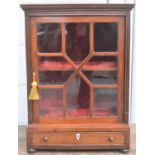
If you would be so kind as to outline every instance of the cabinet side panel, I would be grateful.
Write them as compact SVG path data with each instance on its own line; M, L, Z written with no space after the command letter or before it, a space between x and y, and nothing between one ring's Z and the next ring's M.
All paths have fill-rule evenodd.
M126 34L125 41L125 59L124 57L125 61L125 77L124 81L125 79L124 90L124 119L125 123L128 123L129 119L129 68L130 64L129 66L130 58L130 13L128 13L128 15L126 17L126 29L125 36Z
M32 76L31 77L32 69L31 54L31 39L30 35L31 37L30 26L30 18L25 12L25 19L26 35L26 61L27 77L27 95L29 95L30 90L31 86ZM33 110L32 107L32 102L28 100L28 96L27 98L28 114L28 122L30 125L33 121L31 120L33 120L32 115Z

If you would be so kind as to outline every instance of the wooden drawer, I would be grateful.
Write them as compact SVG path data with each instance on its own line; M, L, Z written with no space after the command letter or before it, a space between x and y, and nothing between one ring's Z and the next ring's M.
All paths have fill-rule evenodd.
M36 146L42 145L46 145L50 146L55 145L92 145L103 145L110 146L117 145L121 146L125 145L126 141L125 143L126 136L125 132L50 132L52 133L46 132L47 133L43 132L39 133L32 133L31 137L31 141L32 145L38 145Z

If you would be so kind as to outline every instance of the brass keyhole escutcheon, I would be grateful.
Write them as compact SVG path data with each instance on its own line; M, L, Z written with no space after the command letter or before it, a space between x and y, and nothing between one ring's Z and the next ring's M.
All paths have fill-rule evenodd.
M79 142L80 138L80 133L76 133L76 138Z

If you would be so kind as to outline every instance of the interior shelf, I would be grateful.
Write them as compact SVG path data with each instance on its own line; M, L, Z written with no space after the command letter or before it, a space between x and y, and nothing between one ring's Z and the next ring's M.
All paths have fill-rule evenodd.
M82 69L85 70L116 70L117 69L116 64L115 62L91 62L93 61L90 62L86 64L85 63Z
M110 71L117 70L116 64L113 62L90 62L88 63L83 65L82 70L86 70L90 71L93 70L91 71L98 70L105 70ZM72 70L75 68L71 67L73 66L69 64L64 62L43 62L39 64L39 70L55 70L53 71L62 70ZM77 66L81 64L77 62L75 63Z
M69 64L65 62L43 62L39 64L39 70L46 70L44 71L48 70L52 70L56 71L63 70L64 71L69 70L73 70L73 69L72 65Z

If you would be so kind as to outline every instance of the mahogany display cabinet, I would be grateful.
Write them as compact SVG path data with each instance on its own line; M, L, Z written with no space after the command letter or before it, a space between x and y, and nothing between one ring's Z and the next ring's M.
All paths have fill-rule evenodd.
M39 100L28 100L28 120L29 124L27 128L27 148L28 152L33 152L39 149L83 149L88 150L92 149L129 150L130 140L130 130L128 125L129 109L129 53L130 39L130 11L134 5L132 4L74 4L57 5L45 4L24 4L20 6L25 11L26 31L26 45L27 67L27 91L29 95L31 88L31 84L33 80L33 72L36 76L37 88L39 95Z

